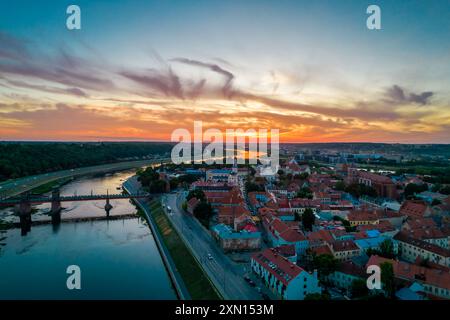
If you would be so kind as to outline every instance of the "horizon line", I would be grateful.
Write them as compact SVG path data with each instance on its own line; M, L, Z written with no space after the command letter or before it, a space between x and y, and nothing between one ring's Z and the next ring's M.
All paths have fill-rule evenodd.
M167 140L125 140L61 140L44 139L40 140L0 140L0 143L162 143L175 144L180 142L178 142ZM418 142L372 142L363 141L341 142L337 141L325 142L284 142L280 141L279 145L284 144L301 144L305 145L312 144L373 144L401 145L450 145L450 143L442 143L432 142L428 143ZM205 141L202 143L210 143L210 141Z

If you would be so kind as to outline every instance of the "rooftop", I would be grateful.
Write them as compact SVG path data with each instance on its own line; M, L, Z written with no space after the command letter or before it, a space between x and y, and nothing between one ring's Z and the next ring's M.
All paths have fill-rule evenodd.
M296 277L302 272L304 272L304 270L291 262L286 258L278 253L274 248L270 248L260 252L253 255L252 258L267 270L279 280L286 285Z

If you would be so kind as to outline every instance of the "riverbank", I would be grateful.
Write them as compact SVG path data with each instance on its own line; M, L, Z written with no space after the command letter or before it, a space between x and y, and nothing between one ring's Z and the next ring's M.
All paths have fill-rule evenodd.
M214 288L180 237L165 216L160 203L159 199L151 201L150 205L137 199L135 203L143 212L154 235L155 241L159 246L160 251L169 273L173 279L174 285L179 287L178 290L184 289L189 298L185 299L204 300L208 299L213 300L221 299ZM129 189L134 189L138 187L134 176L124 183L123 187L125 191L130 192Z
M63 179L79 177L91 174L102 174L130 169L143 167L152 165L167 161L167 159L159 159L157 160L144 160L123 162L87 167L83 167L69 170L65 170L48 173L20 178L18 179L5 181L0 183L0 198L4 198L13 197L25 192L28 192L41 186Z
M193 255L165 215L160 202L159 200L153 200L150 204L151 211L157 225L159 231L163 236L164 241L191 295L194 300L217 300L221 299L219 295L207 276L194 258Z

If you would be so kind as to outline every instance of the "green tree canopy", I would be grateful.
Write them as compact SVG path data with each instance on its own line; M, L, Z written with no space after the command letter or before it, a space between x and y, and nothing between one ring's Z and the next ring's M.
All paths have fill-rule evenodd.
M194 197L200 200L201 201L206 201L206 197L204 193L201 189L194 189L190 191L189 192L186 199L188 201Z
M393 267L392 263L388 262L385 262L380 264L381 274L381 281L383 285L383 288L386 293L388 297L394 297L395 293L395 284Z
M339 266L339 261L333 256L329 254L321 254L323 255L318 255L313 257L313 268L318 270L319 275L322 277L327 276L332 273L336 271Z
M209 228L209 220L213 214L213 210L210 204L204 201L201 201L195 208L193 213L196 218L206 227Z
M302 215L301 219L303 227L307 230L312 231L312 226L314 225L315 221L315 216L313 210L310 208L306 208L303 214Z

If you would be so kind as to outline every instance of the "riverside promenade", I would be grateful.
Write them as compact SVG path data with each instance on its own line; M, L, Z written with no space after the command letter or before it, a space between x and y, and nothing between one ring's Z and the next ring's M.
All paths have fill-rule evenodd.
M144 213L146 217L155 240L158 249L165 265L174 288L176 292L177 296L180 300L191 300L191 297L181 276L178 271L174 262L167 248L164 243L163 239L156 226L156 223L153 218L151 214L150 209L148 205L147 200L136 198L132 200ZM138 182L135 175L127 180L123 184L123 188L126 192L130 194L138 192L140 187L140 183Z

